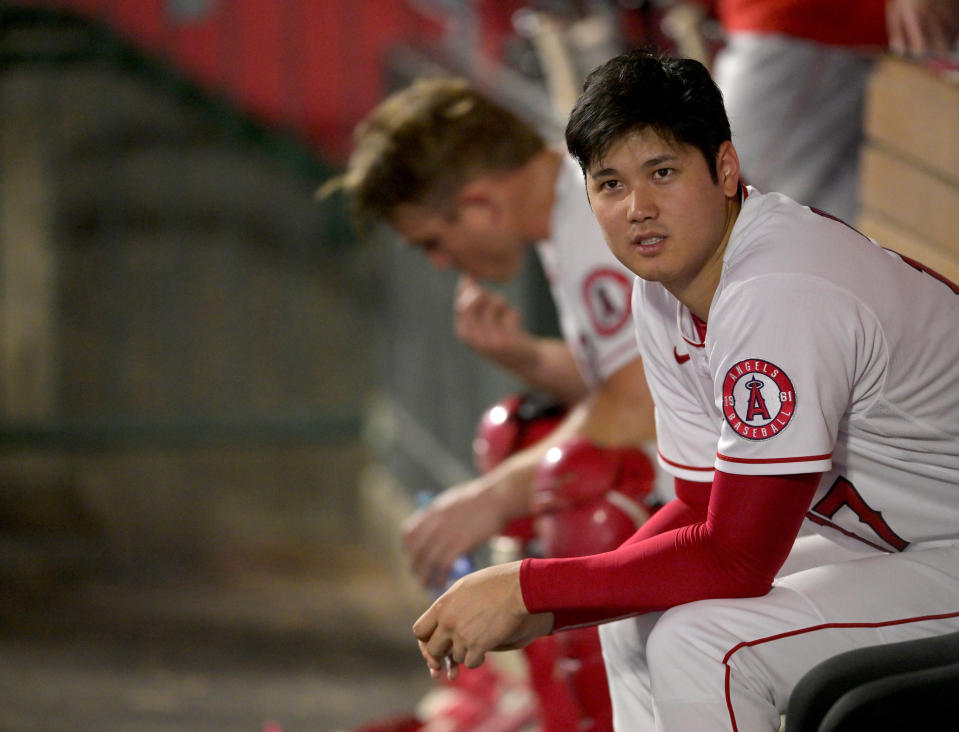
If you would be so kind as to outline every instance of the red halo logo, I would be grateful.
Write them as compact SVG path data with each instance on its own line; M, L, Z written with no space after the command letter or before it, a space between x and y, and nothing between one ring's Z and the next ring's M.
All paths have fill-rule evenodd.
M748 359L739 362L729 369L723 383L723 410L726 420L737 434L749 440L764 440L775 436L787 426L795 412L796 396L791 380L780 368L769 362L759 359Z
M629 319L631 312L631 299L632 283L624 274L611 269L599 269L590 273L583 283L583 295L588 312L595 328L601 335L608 336L618 331Z

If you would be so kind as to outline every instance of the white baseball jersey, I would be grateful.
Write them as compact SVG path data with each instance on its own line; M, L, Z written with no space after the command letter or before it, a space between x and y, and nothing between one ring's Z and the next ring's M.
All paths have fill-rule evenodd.
M560 165L550 224L551 238L537 244L537 251L550 286L564 340L569 344L586 383L593 388L639 355L631 322L630 299L633 275L611 253L590 207L580 166L567 154Z
M901 551L959 537L959 336L959 293L953 285L890 252L840 222L814 212L779 194L762 194L749 188L724 255L723 273L711 305L705 342L701 341L690 312L659 284L636 280L633 296L636 328L648 380L657 406L657 432L661 465L678 477L709 482L714 468L736 474L824 473L806 520L813 529L840 543L862 543L886 551Z

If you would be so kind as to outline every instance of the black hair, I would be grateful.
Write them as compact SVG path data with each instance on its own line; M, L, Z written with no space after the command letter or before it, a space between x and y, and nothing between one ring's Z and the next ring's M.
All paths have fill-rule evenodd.
M720 146L731 138L730 128L721 93L704 65L695 60L670 57L657 51L643 49L631 51L615 57L593 70L585 80L583 92L572 109L566 130L567 147L585 171L626 134L649 128L674 143L689 145L698 149L705 158L714 182L718 180L716 160Z

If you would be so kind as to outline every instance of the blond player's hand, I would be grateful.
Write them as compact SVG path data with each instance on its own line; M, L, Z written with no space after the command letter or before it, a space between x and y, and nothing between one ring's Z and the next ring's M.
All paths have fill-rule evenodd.
M529 614L523 602L519 579L520 562L510 562L475 572L460 579L445 593L414 623L413 631L432 677L437 678L444 672L455 679L460 663L472 669L481 665L487 652L520 648L552 629L553 617L551 613Z
M520 313L504 297L481 286L471 276L465 275L459 279L454 305L455 333L460 340L479 353L509 369L521 370L526 363L535 358L535 338L523 328Z
M959 36L959 0L887 0L886 11L887 31L891 49L897 53L918 56L947 54L951 49Z
M427 506L416 511L401 526L403 544L410 558L413 573L424 587L442 587L452 564L456 558L477 548L503 528L506 521L494 496L484 490L481 481L477 479L450 488L440 494Z

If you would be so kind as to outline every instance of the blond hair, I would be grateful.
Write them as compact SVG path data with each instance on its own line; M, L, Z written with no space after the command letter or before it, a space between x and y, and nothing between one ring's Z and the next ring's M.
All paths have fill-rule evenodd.
M321 189L322 195L341 188L349 199L352 214L359 225L391 220L397 207L403 204L423 205L442 213L449 212L456 196L465 184L483 174L507 172L521 167L545 146L544 138L527 123L482 96L465 79L442 77L419 80L386 98L354 130L354 147L344 174Z

